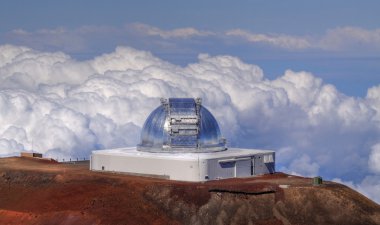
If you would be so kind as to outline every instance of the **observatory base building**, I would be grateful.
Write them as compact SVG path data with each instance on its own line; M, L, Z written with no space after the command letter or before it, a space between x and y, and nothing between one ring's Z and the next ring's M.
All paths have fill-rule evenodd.
M274 173L274 152L265 150L241 149L231 148L225 151L209 153L187 153L181 154L141 152L134 148L122 148L118 149L94 151L91 157L91 170L119 172L138 175L157 177L166 179L188 181L203 181L229 178L240 177L246 177L263 174Z
M190 181L194 182L239 177L247 177L275 172L275 151L266 150L227 148L225 139L221 137L219 127L214 117L201 103L201 99L181 98L161 99L161 105L151 113L145 122L141 135L141 143L135 147L93 151L90 160L90 169L96 171L104 171L156 177L173 180Z

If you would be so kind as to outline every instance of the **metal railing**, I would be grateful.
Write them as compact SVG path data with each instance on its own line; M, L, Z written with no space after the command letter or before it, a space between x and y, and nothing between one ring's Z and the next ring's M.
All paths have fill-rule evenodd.
M60 163L69 163L82 162L89 161L89 157L74 157L70 158L55 158L53 159Z

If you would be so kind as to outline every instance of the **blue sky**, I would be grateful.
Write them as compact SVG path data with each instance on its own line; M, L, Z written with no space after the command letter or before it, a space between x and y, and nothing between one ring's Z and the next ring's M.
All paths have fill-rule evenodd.
M259 32L276 32L297 34L314 33L322 33L327 29L342 26L357 26L370 29L378 28L379 14L379 2L374 0L356 1L352 0L320 1L306 1L298 0L282 1L244 0L233 2L224 0L202 1L156 1L152 0L130 1L117 0L109 1L70 0L66 1L42 0L35 1L18 0L2 1L1 14L1 32L17 28L31 29L52 28L59 26L65 26L73 28L83 25L108 25L121 26L128 22L140 22L166 29L171 29L184 26L193 26L198 28L222 30L237 27L247 29L253 29Z
M120 0L108 1L95 0L63 1L41 0L37 1L14 0L0 2L0 44L24 45L42 51L62 51L78 59L89 59L100 54L113 51L118 44L149 51L166 60L183 66L198 61L197 56L201 53L230 55L239 57L245 62L255 64L263 68L266 78L273 79L283 74L286 69L309 71L326 82L334 84L340 91L348 95L364 97L368 88L380 84L380 2L375 0L355 1L351 0L321 1L229 1L124 1ZM185 28L195 29L180 36L175 34Z

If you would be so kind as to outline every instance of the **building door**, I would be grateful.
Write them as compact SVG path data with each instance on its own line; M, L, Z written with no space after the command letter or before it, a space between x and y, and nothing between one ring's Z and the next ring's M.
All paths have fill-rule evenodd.
M251 159L251 174L252 176L255 175L255 159L253 156Z
M251 164L252 160L251 159L248 159L244 160L240 160L236 161L235 166L235 177L247 177L251 176Z
M221 168L217 170L217 176L215 177L222 178L231 178L235 176L235 163L234 161L230 161L228 162L223 162L219 163L220 167Z

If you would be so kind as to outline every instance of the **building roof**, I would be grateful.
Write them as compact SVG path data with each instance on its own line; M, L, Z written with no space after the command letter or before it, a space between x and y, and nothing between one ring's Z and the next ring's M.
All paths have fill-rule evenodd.
M163 153L150 152L138 151L136 147L130 147L128 148L120 148L116 149L102 150L92 151L92 155L107 155L114 156L116 155L121 157L126 156L130 157L153 158L162 158L176 160L190 160L211 159L232 158L249 156L256 155L272 154L275 152L272 150L250 149L233 148L229 148L228 150L216 152L205 152L201 153L195 152L185 152L181 154L174 154L169 152Z

